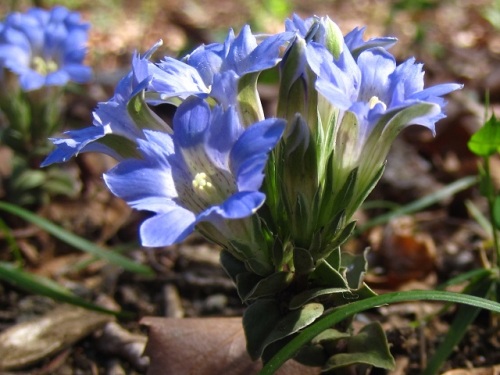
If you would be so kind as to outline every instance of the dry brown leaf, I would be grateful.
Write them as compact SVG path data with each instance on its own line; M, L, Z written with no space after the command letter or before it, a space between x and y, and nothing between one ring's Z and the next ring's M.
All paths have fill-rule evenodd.
M443 375L500 375L500 365L496 365L492 367L487 367L468 369L456 369L448 371L442 374Z
M260 362L253 362L247 354L241 318L191 318L183 319L147 317L140 322L149 328L149 339L144 353L150 357L150 366L147 375L163 375L167 374L186 375L246 375L257 374L262 367ZM294 361L289 361L275 374L288 375L319 375L319 369L306 367L301 365Z
M112 319L112 316L87 310L69 305L65 305L51 311L42 317L31 321L18 324L0 333L0 369L4 370L22 368L32 364L65 348L96 330Z

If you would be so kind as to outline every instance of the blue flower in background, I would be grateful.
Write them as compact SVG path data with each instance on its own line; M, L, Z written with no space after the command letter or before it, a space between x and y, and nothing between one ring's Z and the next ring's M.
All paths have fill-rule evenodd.
M244 129L233 106L224 111L220 105L212 109L201 98L191 97L179 106L173 120L175 130L173 134L156 131L144 130L145 139L139 139L138 143L142 158L124 160L105 175L105 182L111 191L137 209L150 211L156 214L141 225L141 239L144 246L164 246L182 241L198 224L207 222L216 224L218 230L224 231L224 220L245 218L255 213L265 200L265 195L259 191L264 177L264 169L269 153L280 139L285 126L285 120L267 119Z
M24 13L15 12L8 15L0 28L0 68L6 68L19 76L20 87L25 91L35 90L45 86L64 86L69 80L81 83L87 82L91 77L91 69L83 64L86 52L89 25L82 22L78 13L70 11L63 7L59 6L49 10L45 10L38 8L33 8Z

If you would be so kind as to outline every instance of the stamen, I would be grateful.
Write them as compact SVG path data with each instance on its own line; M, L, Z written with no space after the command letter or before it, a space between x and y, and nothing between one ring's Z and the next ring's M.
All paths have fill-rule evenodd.
M383 107L385 111L387 109L387 105L376 96L372 96L369 101L369 109L373 109L375 106L376 105L380 103Z
M36 71L42 75L47 75L47 74L52 72L57 71L58 67L56 63L54 61L50 60L45 60L41 57L39 56L35 56L32 61L32 64L35 71Z
M208 180L208 177L206 173L202 172L196 174L192 182L192 184L195 189L202 190L202 192L205 188L209 188L213 187L212 183Z

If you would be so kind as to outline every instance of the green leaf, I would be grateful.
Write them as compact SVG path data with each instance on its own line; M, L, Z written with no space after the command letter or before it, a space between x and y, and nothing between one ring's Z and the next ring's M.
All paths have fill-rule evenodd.
M129 271L151 277L154 273L149 267L137 263L119 254L109 250L104 249L80 237L69 232L49 221L24 209L8 203L0 201L0 210L8 212L30 222L46 231L62 241L80 250L96 256Z
M263 352L268 345L291 335L306 327L312 323L323 314L324 308L322 304L316 303L310 303L290 312L282 318L277 323L269 333L262 344L261 348Z
M266 347L272 343L291 335L315 321L324 312L323 305L314 303L306 305L299 309L293 311L284 316L281 315L277 301L262 299L256 301L247 308L243 317L243 325L247 341L247 350L252 359L256 360L261 357Z
M362 254L358 254L354 255L346 252L342 253L342 265L345 269L346 279L348 283L350 288L357 289L361 287L363 282L364 276L367 270L367 258L368 248Z
M347 280L343 277L341 273L324 260L318 260L316 268L311 275L311 279L316 285L331 288L337 288L348 289L349 287Z
M322 369L324 372L356 364L364 364L386 369L393 370L395 366L395 362L390 352L386 336L379 322L374 322L365 326L355 335L347 338L347 352L336 354L330 357Z
M500 313L500 303L477 297L458 293L439 291L406 291L389 293L357 301L351 303L332 310L319 319L301 332L289 342L271 359L266 363L260 373L260 375L273 375L283 363L294 356L299 350L302 347L315 338L319 334L355 314L381 305L402 302L423 300L436 301L459 303L489 310Z
M293 273L283 271L274 273L263 279L259 278L255 281L255 274L251 273L242 273L237 276L237 284L239 294L240 292L240 288L248 291L240 296L243 302L254 299L272 296L286 289L290 284L293 278ZM246 282L247 284L242 288L241 284Z
M277 301L270 299L262 299L254 302L245 310L243 317L243 326L247 343L247 351L253 360L260 358L264 349L263 344L269 334L279 321L281 316Z
M296 309L301 307L305 304L314 299L322 296L334 294L339 293L348 293L350 292L349 288L323 288L319 287L321 288L316 288L304 291L296 295L291 299L289 303L289 307L291 310Z
M474 134L472 136L468 143L470 151L479 156L486 157L490 156L495 153L500 151L500 120L499 122L493 114L488 121Z
M125 317L130 317L131 313L119 312L110 310L94 304L83 299L75 295L70 291L50 279L31 274L20 269L9 263L4 262L0 262L0 278L7 282L28 292L49 297L55 300L86 308L92 310Z

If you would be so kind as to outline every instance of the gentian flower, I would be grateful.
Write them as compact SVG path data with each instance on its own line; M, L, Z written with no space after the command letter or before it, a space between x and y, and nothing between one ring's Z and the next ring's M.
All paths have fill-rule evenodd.
M141 126L168 131L169 127L150 110L142 99L143 92L152 79L148 76L139 76L130 71L126 76L122 78L116 87L113 97L107 101L99 103L93 114L93 126L82 129L64 132L64 137L53 138L49 139L56 145L56 149L42 162L41 167L54 163L63 162L82 152L100 152L108 155L118 160L122 160L124 156L135 155L136 139L145 138ZM142 62L150 58L161 44L161 40L143 55L135 53L132 60L132 66L142 66ZM148 117L147 125L135 119L128 107L131 100L137 100L141 107L138 113ZM111 134L120 137L120 141L110 144L105 142L103 138ZM139 77L143 81L138 81Z
M71 12L64 7L58 6L48 11L38 8L33 8L24 13L12 13L8 15L0 29L0 68L6 68L18 76L21 88L25 91L35 90L45 86L64 86L69 80L81 83L87 82L91 77L91 69L83 64L86 51L89 24L81 22L79 14L75 12Z
M257 37L251 33L251 28L247 24L236 37L231 29L223 44L216 43L199 47L181 61L168 57L156 64L150 62L147 67L148 75L153 77L149 89L160 94L164 102L171 98L179 98L183 99L190 95L205 97L209 95L225 106L235 105L238 91L238 82L243 76L254 73L259 73L276 65L280 60L280 47L293 37L293 33L280 33L272 36L266 37L259 43Z
M338 29L339 32L338 26L327 17L320 17L315 16L302 20L297 14L293 14L292 19L285 20L285 27L286 31L293 31L303 38L310 38L315 42L327 46L328 44L328 39L332 37L332 28ZM360 28L356 27L344 37L344 43L355 57L362 51L371 48L378 47L391 48L398 40L393 37L381 37L371 38L366 41L363 38L366 27Z
M267 119L244 129L239 121L235 110L232 106L225 111L220 105L212 109L201 98L191 97L179 106L173 120L175 130L174 134L145 130L145 139L138 139L141 158L124 160L104 176L106 184L113 193L126 201L135 209L152 211L155 215L143 223L140 230L142 243L146 246L163 246L180 242L199 225L202 229L205 223L213 223L227 238L232 236L225 228L224 220L245 218L255 213L264 202L266 196L259 190L264 176L263 172L268 154L280 138L285 125L283 120Z
M379 47L364 49L356 59L348 48L344 48L339 58L335 59L325 46L311 41L306 50L308 64L317 76L316 88L323 98L339 111L335 127L334 155L338 155L333 162L335 171L334 175L341 181L345 181L348 175L354 168L358 168L358 187L353 200L357 202L363 199L367 189L383 165L391 144L399 132L405 127L412 124L423 125L435 133L435 122L445 117L444 111L445 101L441 96L461 88L460 84L442 84L424 89L422 65L411 59L398 66L393 56L386 49ZM354 204L351 214L356 209Z

